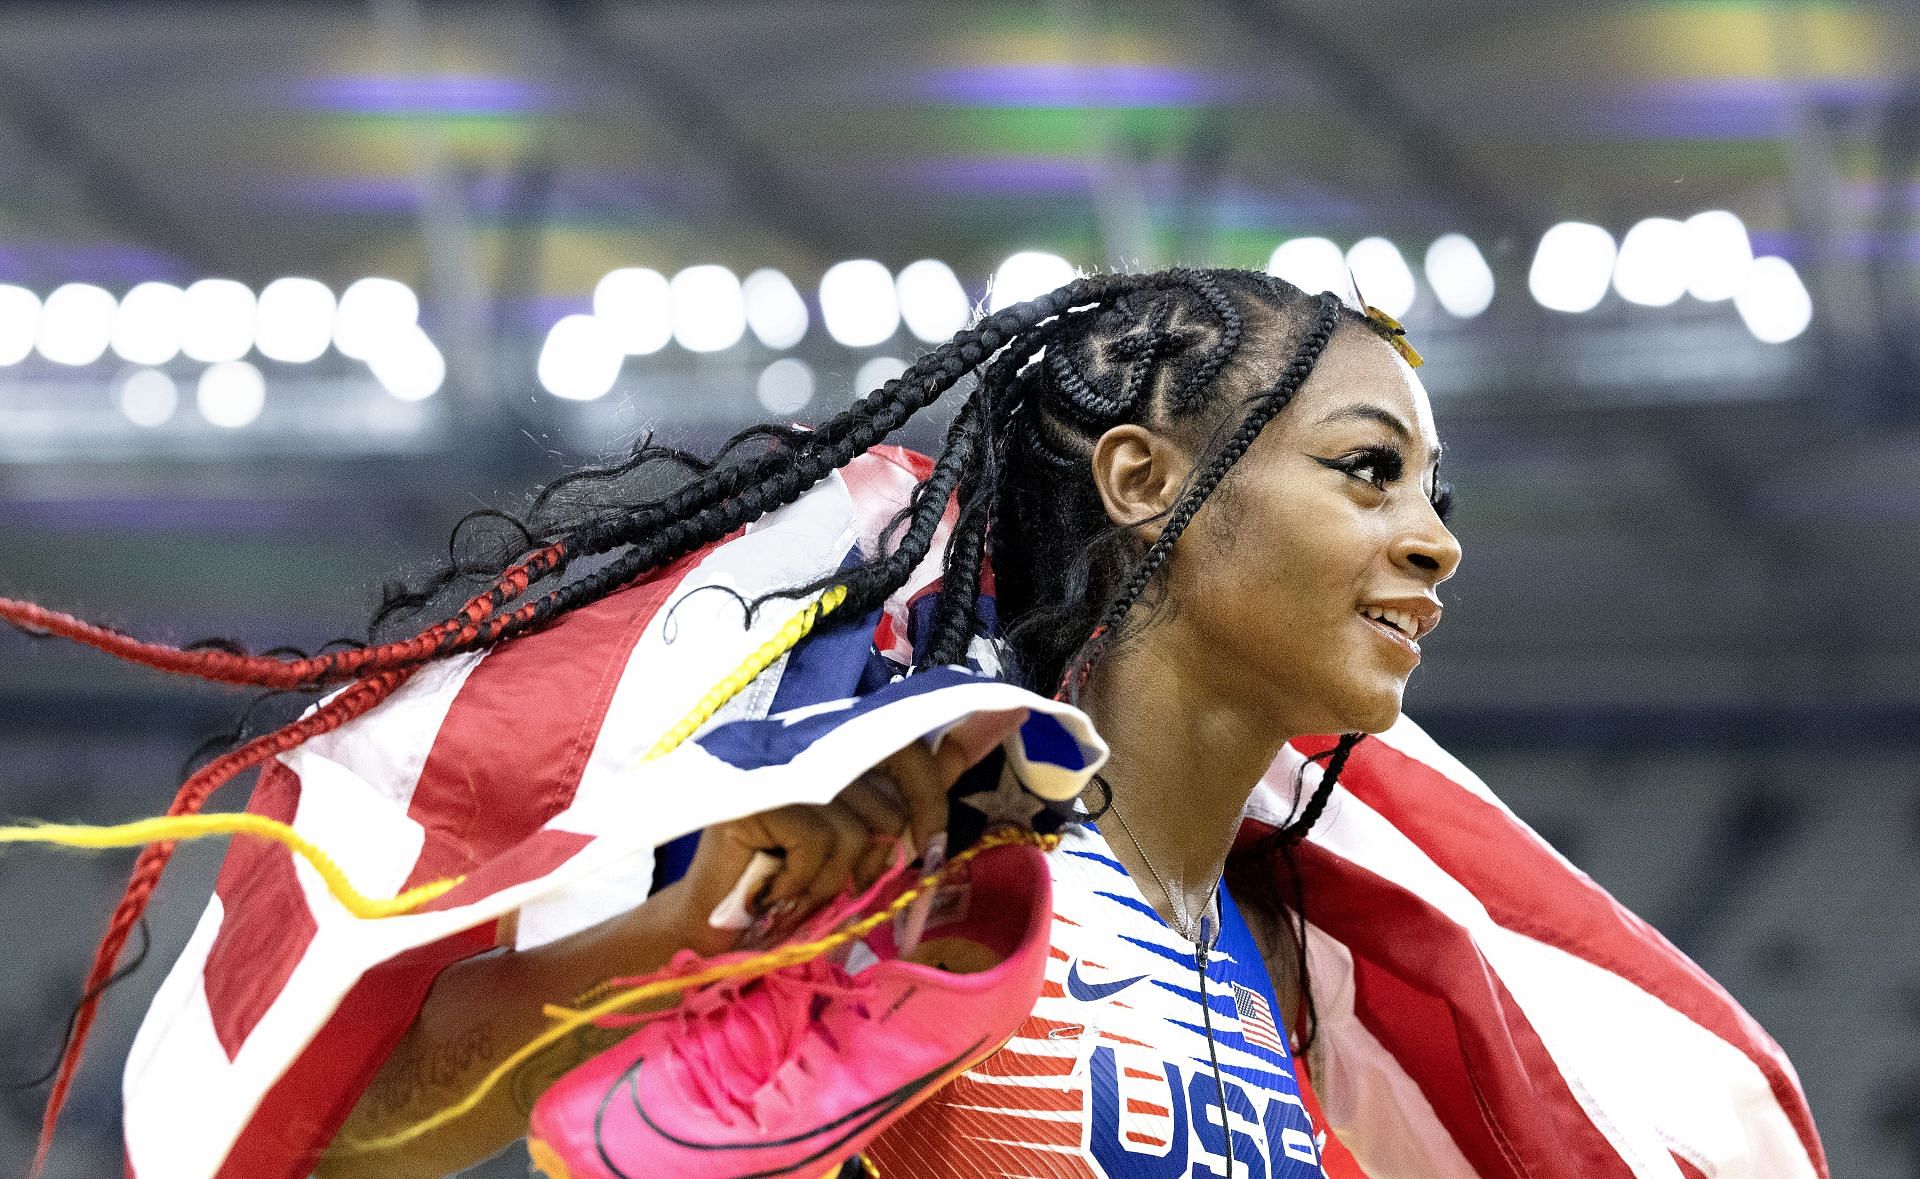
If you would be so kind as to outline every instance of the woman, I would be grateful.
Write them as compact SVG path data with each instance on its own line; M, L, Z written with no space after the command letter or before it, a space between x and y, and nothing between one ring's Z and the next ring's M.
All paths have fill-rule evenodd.
M1278 1030L1309 1025L1304 952L1267 874L1237 892L1221 883L1249 799L1293 738L1338 732L1319 786L1257 851L1263 863L1312 827L1359 736L1392 727L1422 639L1440 619L1437 588L1458 566L1432 413L1397 325L1261 274L1228 270L1092 277L985 319L849 412L811 432L763 431L767 452L694 472L669 496L622 504L608 491L629 468L582 482L567 521L539 520L488 602L407 642L308 662L298 682L359 678L359 687L307 720L312 733L368 713L394 688L376 680L546 627L793 501L972 372L979 378L903 520L899 540L795 591L843 587L853 627L886 626L924 559L940 562L940 593L912 605L911 663L923 667L970 661L1080 704L1112 750L1086 806L1100 820L1069 831L1053 863L1057 918L1050 993L1026 1031L1060 1043L1053 1052L1013 1048L947 1087L870 1147L883 1174L1317 1174L1320 1154ZM822 805L781 807L707 827L684 873L621 915L533 950L467 958L439 972L403 1036L371 1077L319 1174L439 1175L487 1156L526 1132L527 1096L607 1039L588 1035L531 1064L458 1123L378 1155L343 1147L387 1136L467 1090L543 1026L542 1004L565 1002L604 979L653 971L681 950L717 953L729 944L706 920L761 849L786 856L763 899L792 924L848 883L870 881L884 865L871 837L905 835L923 850L942 837L952 784L997 741L977 728L968 742L908 747ZM505 606L572 557L615 551L613 563L510 610ZM1026 1067L1069 1097L1035 1106L981 1105ZM1216 1010L1235 1013L1232 1036L1215 1033ZM999 616L1005 647L979 644Z
M1018 663L1030 685L1053 687L1102 612L1127 614L1108 604L1157 539L1184 527L1155 588L1164 602L1089 666L1078 699L1113 748L1105 775L1113 822L1068 847L1119 861L1128 894L1149 904L1189 957L1200 943L1246 799L1290 738L1321 732L1378 731L1393 723L1423 635L1440 616L1435 590L1458 566L1460 548L1442 520L1445 492L1436 485L1440 449L1426 396L1411 368L1371 323L1328 298L1316 300L1263 275L1193 274L1080 314L1012 388L975 393L1008 417L998 506L976 498L961 509L1007 522L990 547ZM390 1099L450 1042L519 1043L538 1030L540 1003L562 1001L604 978L659 967L678 948L723 949L705 920L759 848L781 847L787 860L768 897L809 908L831 897L868 851L870 835L911 831L920 844L945 827L946 787L965 765L957 749L943 763L917 745L825 807L789 808L708 829L686 877L642 906L619 936L595 931L593 949L480 960L451 968L343 1132L347 1139L379 1138L424 1112ZM423 1147L427 1175L486 1156L526 1130L505 1093L474 1121L471 1148ZM405 1173L396 1159L343 1157L321 1174ZM1126 906L1101 905L1095 889L1077 889L1081 924L1122 919ZM1253 910L1264 944L1283 962L1277 913ZM1191 988L1194 968L1160 957L1162 980ZM1200 1021L1199 1003L1183 1002L1160 1024L1190 1039L1168 1020ZM1110 988L1117 946L1074 956L1101 963ZM1254 404L1273 424L1241 431ZM506 993L525 1001L481 1007L480 997ZM874 1152L885 1174L891 1154L883 1142ZM470 1081L497 1061L475 1058Z

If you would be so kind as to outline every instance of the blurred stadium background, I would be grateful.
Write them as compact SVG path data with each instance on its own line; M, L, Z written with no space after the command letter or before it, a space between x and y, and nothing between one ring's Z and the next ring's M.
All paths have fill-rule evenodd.
M1412 329L1447 443L1467 558L1408 708L1547 836L1718 976L1783 1042L1802 1071L1839 1177L1920 1176L1920 679L1913 611L1920 559L1920 6L1803 0L1191 0L1187 3L675 2L11 2L0 10L0 588L154 636L311 645L362 631L379 583L443 549L451 523L653 431L696 449L763 415L811 421L885 378L986 299L1035 294L1079 267L1231 264L1343 289L1346 272ZM157 812L195 744L232 726L246 698L183 685L0 633L0 814L101 821ZM50 1064L88 952L130 859L11 851L0 862L0 1069L18 1081ZM181 856L152 923L155 959L112 1000L51 1175L117 1174L117 1069L144 1001L198 911L218 850ZM0 1159L24 1165L43 1089L0 1096Z

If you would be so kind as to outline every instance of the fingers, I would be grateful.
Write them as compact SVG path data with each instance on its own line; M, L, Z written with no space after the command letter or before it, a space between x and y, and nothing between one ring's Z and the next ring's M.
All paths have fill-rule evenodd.
M786 850L786 864L767 891L767 902L772 905L788 903L802 911L811 911L834 897L852 874L856 861L865 851L870 840L869 828L851 808L834 802L823 806L793 805L760 815L771 844Z

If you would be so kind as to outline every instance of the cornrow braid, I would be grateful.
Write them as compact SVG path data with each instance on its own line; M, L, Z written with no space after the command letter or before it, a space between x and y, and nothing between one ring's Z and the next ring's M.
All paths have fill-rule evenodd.
M1326 292L1316 297L1320 315L1297 347L1284 372L1271 389L1254 399L1254 408L1220 451L1191 481L1169 514L1160 533L1113 594L1097 625L1063 673L1054 698L1073 700L1095 664L1194 516L1270 421L1289 404L1311 372L1338 324L1341 305L1337 298Z

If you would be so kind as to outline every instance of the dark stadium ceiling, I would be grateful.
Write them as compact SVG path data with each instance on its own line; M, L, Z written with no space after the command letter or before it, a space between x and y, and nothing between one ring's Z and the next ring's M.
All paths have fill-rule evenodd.
M630 357L613 397L557 403L533 379L540 336L617 266L780 268L808 293L836 260L944 258L974 298L1009 252L1042 248L1082 265L1262 264L1285 238L1387 236L1414 262L1439 234L1466 232L1491 262L1499 292L1486 315L1455 321L1423 290L1411 314L1456 465L1469 555L1425 697L1445 708L1721 708L1789 717L1849 706L1920 709L1912 628L1887 627L1867 588L1920 581L1920 443L1915 443L1916 273L1920 273L1920 5L1738 0L1637 3L1192 0L1186 3L409 3L12 3L0 7L0 281L39 291L83 281L123 295L135 282L312 275L338 291L364 275L393 276L420 291L423 321L449 352L444 392L404 406L347 363L269 371L267 412L244 431L187 419L143 434L114 407L126 374L111 361L58 371L35 359L0 374L0 593L30 594L151 633L318 641L352 629L377 579L440 545L448 522L655 424L671 437L711 437L759 415L754 380L775 354L750 342L719 355ZM1791 260L1813 294L1813 328L1788 344L1756 343L1726 303L1547 312L1528 296L1528 265L1544 229L1570 218L1610 229L1713 209L1737 212L1757 252ZM0 715L59 724L121 696L132 724L155 685L0 635ZM822 341L817 324L803 355L831 388L806 415L837 409L872 353ZM921 347L902 332L882 352Z

